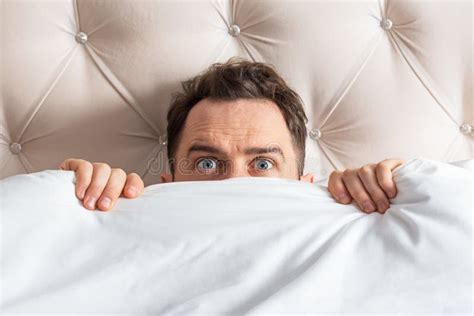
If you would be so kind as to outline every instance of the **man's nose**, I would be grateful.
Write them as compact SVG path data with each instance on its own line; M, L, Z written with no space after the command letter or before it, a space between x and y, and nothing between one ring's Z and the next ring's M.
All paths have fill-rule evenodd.
M242 177L249 177L250 175L245 165L246 164L242 164L232 163L227 166L226 167L225 179L235 178Z

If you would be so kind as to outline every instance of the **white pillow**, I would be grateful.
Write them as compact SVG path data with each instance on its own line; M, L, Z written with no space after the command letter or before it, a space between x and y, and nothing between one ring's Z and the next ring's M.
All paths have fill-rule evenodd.
M394 176L399 192L386 214L364 214L354 205L342 205L335 202L324 187L284 179L243 178L209 182L184 182L148 186L143 196L134 200L121 199L112 212L87 211L74 197L73 172L49 171L13 177L0 181L2 254L1 258L2 294L0 309L4 312L49 313L58 312L207 314L245 314L313 312L378 313L470 313L472 306L472 160L451 164L414 158L395 170Z

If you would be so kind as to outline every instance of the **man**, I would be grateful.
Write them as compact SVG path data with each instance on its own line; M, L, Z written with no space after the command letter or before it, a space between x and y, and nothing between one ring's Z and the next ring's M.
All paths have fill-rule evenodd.
M167 144L170 172L161 175L162 182L211 180L219 180L237 177L276 177L294 179L314 183L314 175L303 175L307 120L301 99L286 83L270 65L232 58L224 64L217 63L212 65L202 74L182 83L184 91L175 95L168 113ZM392 170L404 162L398 159L388 159L376 164L370 164L359 168L332 172L329 179L328 190L339 203L348 204L354 199L360 209L368 213L377 211L383 214L389 207L389 199L396 196L396 187L392 179ZM138 197L145 187L142 180L136 173L126 174L122 169L113 168L103 163L92 163L79 159L67 159L59 167L64 170L73 170L76 174L76 194L87 209L110 210L120 195L130 198Z

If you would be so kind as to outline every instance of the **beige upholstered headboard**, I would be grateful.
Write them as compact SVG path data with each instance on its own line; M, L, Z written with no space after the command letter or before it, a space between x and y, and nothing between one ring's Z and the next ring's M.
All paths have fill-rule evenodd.
M180 82L197 74L212 63L225 61L233 55L273 64L303 99L310 119L306 170L316 173L317 178L326 178L333 169L355 166L388 158L407 158L420 157L448 161L472 158L474 138L473 83L473 1L457 1L360 1L308 0L304 1L208 0L187 1L73 0L1 0L1 54L0 177L58 167L63 159L72 157L104 162L144 176L146 184L157 183L166 158L166 114L172 93L180 88Z

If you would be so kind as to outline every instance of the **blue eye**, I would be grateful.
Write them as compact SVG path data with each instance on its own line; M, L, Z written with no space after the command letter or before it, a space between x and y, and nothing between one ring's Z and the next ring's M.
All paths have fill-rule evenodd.
M197 168L203 171L210 171L217 168L217 164L216 160L208 158L202 158L204 159L200 159L197 163Z
M267 159L257 159L255 162L255 168L260 171L262 171L269 170L273 168L273 163Z

